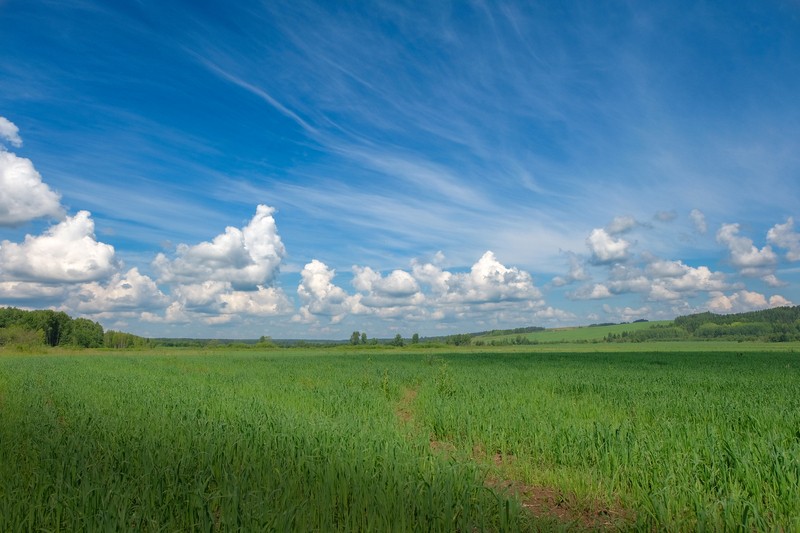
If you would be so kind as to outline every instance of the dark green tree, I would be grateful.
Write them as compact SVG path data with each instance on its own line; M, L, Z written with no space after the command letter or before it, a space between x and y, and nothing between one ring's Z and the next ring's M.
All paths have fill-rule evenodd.
M66 344L69 340L72 319L65 312L57 312L50 310L37 310L26 313L21 320L21 325L33 330L39 330L43 332L45 343L51 346L57 346L61 344Z
M69 337L67 344L75 346L90 348L102 347L105 341L103 328L99 323L83 318L77 318L72 320Z

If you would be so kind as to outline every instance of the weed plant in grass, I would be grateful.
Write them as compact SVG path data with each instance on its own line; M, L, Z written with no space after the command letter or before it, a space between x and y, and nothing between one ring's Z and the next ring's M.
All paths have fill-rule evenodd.
M0 356L0 530L64 530L87 529L201 530L456 531L611 527L640 530L800 530L800 360L792 352L557 353L467 349L456 351L342 351L218 352L207 356L183 352L100 356ZM550 513L498 488L509 484L546 490L572 506L572 515ZM593 513L610 515L601 521L585 519Z

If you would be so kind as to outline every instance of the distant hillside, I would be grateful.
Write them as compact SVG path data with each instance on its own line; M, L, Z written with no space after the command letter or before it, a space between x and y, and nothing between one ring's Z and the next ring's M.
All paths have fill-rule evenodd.
M673 322L654 324L651 328L612 334L607 337L606 341L617 342L638 342L660 340L723 340L784 342L800 340L800 306L783 307L743 313L729 314L717 314L706 312L678 317Z
M588 326L547 329L537 326L420 338L417 334L411 339L370 339L368 345L405 344L494 346L569 343L676 341L681 340L726 340L776 342L800 341L800 306L776 308L738 314L716 314L708 312L682 316L672 321L649 322L641 320L630 323L612 324L593 324ZM256 340L197 339L149 339L118 331L104 331L100 324L84 318L72 318L65 313L48 310L30 311L8 307L0 309L0 347L70 346L75 347L138 348L157 346L174 347L249 347L253 348L278 347L327 347L352 344L346 341L273 340L266 336Z
M630 342L696 340L729 340L775 342L800 341L800 305L733 314L717 314L706 312L678 317L672 321L636 321L631 323L613 324L608 323L586 326L548 329L538 328L521 328L517 330L497 330L472 335L472 343L478 345L503 345L600 342Z
M800 340L800 306L782 307L743 313L719 315L708 312L679 317L675 319L674 324L696 338L716 338L720 337L735 338L780 342Z
M595 324L588 326L556 328L550 329L534 328L528 333L515 333L519 330L496 330L488 334L473 337L473 343L477 345L514 345L537 344L603 342L610 336L621 335L625 332L631 332L645 330L657 325L666 325L672 323L669 321L655 322L637 321L632 323L612 324Z

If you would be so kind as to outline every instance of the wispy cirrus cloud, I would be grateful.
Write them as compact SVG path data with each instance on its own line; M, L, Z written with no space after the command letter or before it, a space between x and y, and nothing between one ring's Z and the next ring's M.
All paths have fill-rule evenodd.
M193 5L177 10L167 3L45 3L8 4L0 37L0 108L25 119L25 153L15 124L0 121L0 138L6 149L5 169L35 161L0 184L0 224L9 254L22 257L25 235L42 244L49 231L86 210L96 230L74 233L91 253L113 247L113 262L89 275L90 265L69 258L71 282L23 278L23 265L10 256L0 266L3 300L60 306L157 331L205 331L207 325L250 333L266 325L298 336L358 328L400 328L404 323L461 331L484 324L611 320L644 315L666 318L695 310L747 308L797 299L796 176L800 163L796 72L789 61L800 53L800 35L788 7L775 5L623 6L611 12L599 4L568 11L545 3L467 3L455 11L443 4L374 3L370 9L312 1ZM255 242L242 236L257 205L271 206L273 228L260 228ZM275 254L256 252L252 242L273 243ZM537 287L533 278L553 281Z
M285 106L265 90L234 75L208 60L203 58L198 58L201 64L215 74L241 88L255 95L285 116L293 121L309 134L316 137L318 130L312 126L291 110Z

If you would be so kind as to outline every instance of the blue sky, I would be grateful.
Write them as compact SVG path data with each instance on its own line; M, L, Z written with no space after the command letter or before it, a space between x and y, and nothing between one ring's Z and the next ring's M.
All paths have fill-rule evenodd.
M698 311L735 312L800 302L800 105L800 5L795 2L638 3L444 2L127 2L0 0L0 305L56 309L97 320L106 327L150 336L347 338L354 329L372 336L433 335L530 325L552 326L667 318Z

